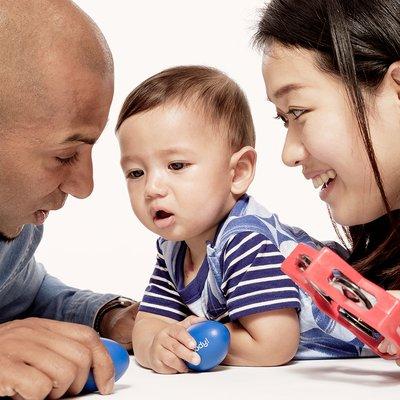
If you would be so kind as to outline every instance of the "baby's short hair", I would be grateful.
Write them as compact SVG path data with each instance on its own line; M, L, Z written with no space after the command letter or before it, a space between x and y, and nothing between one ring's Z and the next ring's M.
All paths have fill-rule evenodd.
M116 127L117 131L123 122L128 118L136 114L147 111L166 104L176 102L185 106L199 108L210 121L222 127L227 133L227 138L232 150L236 151L245 146L255 146L255 131L249 105L245 95L237 83L217 69L205 66L176 66L162 71L150 77L140 84L128 95L121 109Z

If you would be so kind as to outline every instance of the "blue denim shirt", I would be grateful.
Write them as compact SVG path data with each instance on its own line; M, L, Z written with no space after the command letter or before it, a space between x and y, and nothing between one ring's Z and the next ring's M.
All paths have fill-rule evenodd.
M34 254L41 240L43 232L43 226L25 225L19 236L10 242L0 241L0 323L28 317L39 317L93 326L97 313L102 306L118 296L112 294L100 295L87 290L79 290L68 286L46 272L42 264L36 262Z

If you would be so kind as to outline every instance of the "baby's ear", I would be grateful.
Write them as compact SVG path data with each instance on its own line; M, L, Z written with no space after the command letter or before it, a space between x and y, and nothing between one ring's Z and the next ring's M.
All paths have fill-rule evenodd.
M250 146L247 146L242 148L231 156L230 169L231 167L232 174L231 193L235 195L241 195L245 193L253 180L255 172L256 164L257 154L254 148Z

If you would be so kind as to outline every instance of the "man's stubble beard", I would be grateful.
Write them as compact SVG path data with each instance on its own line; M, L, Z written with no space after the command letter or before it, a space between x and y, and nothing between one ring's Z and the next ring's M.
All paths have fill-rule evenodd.
M18 236L14 237L9 237L2 232L0 230L0 242L4 242L9 243L13 241Z

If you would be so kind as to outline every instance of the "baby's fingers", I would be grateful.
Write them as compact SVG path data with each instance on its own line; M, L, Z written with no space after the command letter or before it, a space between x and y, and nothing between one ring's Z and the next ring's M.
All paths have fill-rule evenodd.
M191 315L178 323L178 325L180 325L187 329L188 328L193 325L198 323L206 321L207 320L203 317L199 317L194 315Z
M168 348L164 348L161 359L161 361L165 366L167 368L176 372L180 373L184 373L188 372L188 368L184 362L172 351L171 352Z
M190 350L194 350L196 347L196 342L190 334L189 334L184 326L180 324L176 324L170 327L169 332L168 331L169 338L173 339L181 344ZM168 348L170 348L171 344L173 341L168 340L169 345Z
M171 367L167 365L165 361L167 361L169 357L173 356L176 357L168 350L164 348L161 348L158 354L158 357L152 359L152 363L151 368L156 372L162 374L174 374L178 372L180 372L175 368Z
M180 359L192 364L197 365L199 364L201 360L199 355L194 351L189 349L180 342L175 339L170 338L172 339L166 343L165 344L165 348L166 348Z

